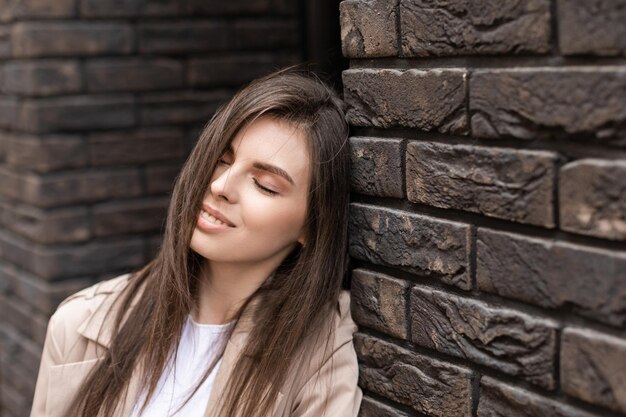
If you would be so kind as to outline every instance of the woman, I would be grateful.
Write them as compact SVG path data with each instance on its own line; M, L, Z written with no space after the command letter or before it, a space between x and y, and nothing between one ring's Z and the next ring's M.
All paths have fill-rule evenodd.
M238 92L207 124L177 179L168 212L163 244L155 258L139 271L96 284L65 299L50 320L30 417L48 416L164 416L169 415L213 417L318 416L357 416L362 394L357 385L358 367L351 336L357 328L350 316L348 291L342 290L342 280L347 272L347 224L349 193L349 165L348 132L340 99L319 80L285 69L255 81Z

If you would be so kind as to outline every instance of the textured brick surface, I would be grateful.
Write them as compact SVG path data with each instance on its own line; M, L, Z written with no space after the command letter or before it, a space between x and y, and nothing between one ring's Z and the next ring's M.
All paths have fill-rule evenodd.
M8 229L35 242L42 243L83 242L91 236L88 212L85 207L67 208L52 210L44 210L26 205L18 204L7 204L1 212L1 222Z
M471 288L469 269L470 226L464 224L396 210L356 203L351 203L349 228L350 238L349 248L351 256L378 264L399 267L421 275L430 275L443 282L466 290Z
M7 26L0 26L0 58L5 58L11 55L10 31L10 28Z
M0 96L0 128L11 128L15 126L15 121L19 112L19 101L12 97L4 97Z
M513 0L459 0L455 1L437 0L401 0L400 5L402 48L403 56L408 57L485 54L547 53L550 49L550 0L532 0L520 2Z
M286 54L277 57L269 53L257 53L231 54L220 56L201 58L194 58L189 61L187 74L188 80L191 85L204 87L211 86L221 87L228 86L238 86L255 78L271 71L276 68L293 64L297 62L295 55Z
M9 285L9 289L12 297L16 297L24 302L31 304L36 310L48 317L52 314L61 301L62 301L68 296L83 288L87 287L95 281L93 279L81 278L73 279L52 283L44 281L33 275L10 265L0 263L0 281L6 281ZM30 378L34 382L34 378Z
M135 125L134 100L131 95L81 95L74 96L34 99L28 99L22 103L18 122L18 126L22 131L36 133L49 133L73 131L82 131L103 128L120 128L129 127ZM73 117L66 117L69 113Z
M170 164L163 164L147 166L144 172L146 188L146 192L149 194L169 193L173 188L175 176L179 173L181 168L179 164Z
M94 206L92 217L94 232L95 236L107 236L123 234L135 234L147 232L163 232L163 227L165 223L165 217L170 198L153 198L134 201L127 201L111 203L104 203Z
M63 169L76 168L81 168L87 165L87 154L83 138L71 135L5 135L5 158L7 164L16 167L26 167L30 170L41 172L46 172Z
M131 164L183 158L183 131L176 128L150 128L140 130L109 133L99 133L90 135L88 139L89 157L91 164L99 166L104 165Z
M477 283L481 290L548 308L565 307L584 316L618 326L626 325L626 288L623 284L626 279L626 253L543 239L479 228L477 235Z
M626 178L626 160L619 160L611 161L595 159L583 159L565 165L560 171L559 183L560 225L563 230L604 238L618 240L626 240L626 182L622 179Z
M2 0L0 3L0 22L6 22L16 20L31 18L63 18L75 16L75 8L76 0L57 0L53 1L43 0Z
M178 60L168 59L144 59L134 58L130 59L110 59L87 62L85 66L85 76L87 89L92 92L119 91L136 91L170 89L182 86L183 82L183 63Z
M355 69L343 71L344 95L348 105L348 118L351 124L358 126L391 127L396 126L408 127L428 131L434 131L457 134L467 134L466 93L466 72L460 69L432 70L421 70L413 69L404 71L388 69Z
M340 8L342 51L344 56L353 58L394 56L398 54L397 37L397 5L395 1L377 0L348 0L340 2Z
M93 202L113 198L133 197L141 194L141 187L138 170L131 168L115 170L80 172L67 172L44 176L29 174L18 173L0 166L0 193L10 198L42 208L54 207L87 202Z
M217 109L219 105L224 104L230 96L225 90L217 90L215 91L193 91L159 92L147 93L141 96L139 100L139 124L147 126L160 126L164 124L178 124L205 123Z
M559 27L558 37L560 51L565 55L580 54L593 54L605 56L620 55L626 55L626 5L625 0L557 0Z
M457 296L440 291L418 286L411 290L410 312L411 316L411 340L415 343L451 355L461 357L515 376L548 389L552 389L556 386L553 372L556 347L556 323L549 320L539 319L514 310L491 306L482 302Z
M402 139L385 139L362 137L350 137L351 153L351 189L362 194L374 196L404 198L402 164Z
M623 413L626 413L626 383L624 379L626 372L626 340L581 328L566 328L563 332L561 347L560 372L563 390L570 395L577 397L586 401L604 406Z
M190 1L168 0L120 0L114 1L88 0L77 0L79 5L82 16L91 17L123 17L146 16L155 16L172 17L184 11L184 6Z
M355 348L362 363L359 378L360 384L368 390L402 404L409 406L415 410L435 417L452 416L467 417L471 416L471 372L467 369L414 353L387 342L358 333L355 337Z
M407 145L406 176L408 201L431 205L442 208L450 208L479 213L492 217L547 227L554 227L553 199L555 162L557 158L555 153L540 151L529 151L509 149L421 142L411 142Z
M563 136L567 134L585 135L615 145L625 146L626 107L623 98L626 94L626 67L601 67L579 67L500 69L477 70L472 74L470 86L470 108L472 132L475 136L495 138L502 136L511 136L523 139L532 139L540 137Z
M480 398L477 411L477 417L543 417L547 416L556 417L600 417L600 414L591 414L584 411L562 403L552 400L513 386L507 385L489 377L483 376L480 382Z
M382 274L360 269L352 270L351 288L352 300L351 299L352 312L354 319L359 325L368 327L399 338L406 338L406 294L408 287L407 282Z
M4 67L4 71L2 83L2 90L9 93L23 95L41 95L39 96L78 93L81 89L81 80L78 62L73 60L41 60L39 61L8 62Z
M121 238L102 241L93 241L76 246L58 246L54 247L34 246L29 242L11 233L4 231L0 231L0 248L4 256L12 261L16 265L46 280L56 280L93 274L101 274L114 269L135 268L143 264L144 260L144 245L142 240L138 238Z
M12 47L14 56L19 57L68 56L74 56L104 54L126 54L132 51L133 43L133 33L130 24L106 22L77 22L22 22L14 24L11 34Z
M173 54L195 52L203 52L233 49L296 46L298 38L297 27L291 21L276 21L260 22L256 20L240 20L233 23L218 20L194 21L184 22L148 23L140 25L138 29L138 45L140 53L164 53Z

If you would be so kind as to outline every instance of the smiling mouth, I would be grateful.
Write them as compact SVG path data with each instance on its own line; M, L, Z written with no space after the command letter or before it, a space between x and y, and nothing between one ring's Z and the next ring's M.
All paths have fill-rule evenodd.
M234 227L225 223L204 211L205 210L201 210L201 214L202 218L213 224L219 225L223 225L229 227Z

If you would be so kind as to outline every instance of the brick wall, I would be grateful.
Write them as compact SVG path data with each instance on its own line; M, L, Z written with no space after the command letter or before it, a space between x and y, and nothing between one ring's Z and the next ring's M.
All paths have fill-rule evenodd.
M241 84L276 67L298 62L303 56L298 2L283 0L235 0L216 2L193 0L0 0L0 416L7 417L28 416L48 317L65 296L96 281L142 266L150 259L158 244L173 180L202 127L215 109Z
M340 4L343 54L350 59L350 69L343 72L344 91L352 126L353 188L350 251L355 263L352 277L353 313L360 327L355 341L360 363L360 382L365 394L361 417L423 416L444 417L626 416L626 2L622 0L345 0Z

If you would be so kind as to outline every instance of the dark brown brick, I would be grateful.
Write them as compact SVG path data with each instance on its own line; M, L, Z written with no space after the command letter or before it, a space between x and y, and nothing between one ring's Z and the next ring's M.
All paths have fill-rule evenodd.
M10 297L0 294L0 315L5 323L17 330L26 337L38 343L43 334L45 336L47 317L38 312L33 310L32 306L14 297ZM43 343L43 338L40 342Z
M0 230L0 248L4 257L19 267L50 281L95 274L101 274L111 270L140 267L144 261L144 245L142 240L138 238L121 238L104 241L92 241L75 246L51 246L35 245L9 232Z
M164 124L179 124L206 123L221 104L225 102L230 98L230 94L224 90L219 90L215 91L192 91L149 93L142 95L140 99L140 124L148 126L160 126Z
M551 152L482 147L467 145L452 145L429 142L411 142L407 145L406 162L407 197L409 201L431 205L436 207L463 210L512 221L537 225L550 228L555 226L553 207L554 174L557 155Z
M12 97L4 97L0 95L0 128L13 128L19 112L19 101Z
M9 360L0 360L0 373L3 377L3 381L6 381L4 385L9 385L18 393L25 397L26 397L27 393L33 393L35 388L36 378L36 374L34 377L23 372L22 368ZM4 392L4 387L0 385L0 390Z
M9 62L5 65L2 86L2 90L9 93L23 95L32 95L41 96L76 93L81 90L81 80L78 63L77 61L45 60L40 60L36 61L19 61Z
M396 2L381 0L346 0L339 3L341 27L342 51L344 56L349 58L380 57L396 56L398 54L396 21L397 17L397 6Z
M407 405L419 412L438 417L456 416L461 417L471 417L471 370L414 353L395 345L357 332L354 342L356 351L361 363L359 374L359 385L370 391L399 403Z
M6 135L5 148L7 164L17 167L25 168L39 172L46 172L63 169L84 167L87 163L86 147L82 138L76 136L66 135Z
M154 16L173 17L185 10L185 5L189 1L171 0L120 0L112 1L90 0L79 0L81 15L88 17L124 17L147 16Z
M125 234L135 234L147 232L162 232L169 202L169 197L164 198L154 198L138 200L133 200L99 204L93 207L93 225L95 236L107 236Z
M263 49L296 48L300 43L300 30L296 21L292 19L284 20L257 18L251 19L239 19L234 21L229 37L229 48L240 49Z
M352 159L351 164L351 184L353 191L363 194L375 196L403 198L404 194L402 180L403 176L402 167L402 140L364 137L351 137L350 142Z
M70 295L83 288L95 283L93 279L87 278L81 278L65 280L57 282L47 282L25 271L16 268L6 263L0 265L0 280L10 281L12 293L22 301L31 305L38 311L48 318L53 313L60 302Z
M557 0L559 30L558 35L560 51L565 55L584 54L591 54L604 56L621 55L626 55L626 13L626 3L622 0Z
M474 136L492 138L507 136L523 139L577 136L588 142L594 140L617 146L625 146L626 107L623 103L623 98L626 94L626 68L605 66L577 67L501 69L476 70L472 75L470 85L470 109L472 132Z
M31 206L19 204L7 204L2 213L2 222L7 229L38 243L78 242L86 240L91 236L88 213L87 209L83 207L44 210Z
M254 14L261 14L281 12L286 12L293 9L296 4L295 2L288 0L236 0L216 2L208 2L205 0L187 0L187 6L189 11L195 14L199 13L205 15L231 15Z
M400 70L390 69L351 69L343 72L344 96L348 106L347 116L351 124L358 126L369 126L386 128L397 126L416 128L421 130L457 134L467 134L466 93L466 71L461 69Z
M566 328L563 332L561 345L560 374L563 392L588 402L607 407L619 412L626 413L626 386L623 381L626 374L626 340L587 329L577 328Z
M6 22L14 20L20 20L32 18L58 18L71 17L75 15L75 6L76 0L57 0L53 1L43 0L2 0L0 3L0 22Z
M546 53L550 51L550 0L530 0L521 2L513 0L496 1L490 0L463 0L452 2L440 0L401 0L400 4L402 51L404 56L409 57L488 54Z
M560 171L559 185L560 226L563 230L603 238L617 240L626 240L626 182L622 179L626 178L626 160L614 160L583 159L565 165Z
M130 24L106 22L46 22L36 21L34 22L21 22L14 24L11 34L13 55L17 57L71 56L111 54L127 54L131 52L133 45L133 33Z
M175 179L181 169L180 164L164 164L162 165L155 165L147 166L144 172L146 188L146 192L149 194L153 194L170 193L173 189Z
M132 58L128 59L103 59L87 62L85 66L85 73L87 88L90 92L137 91L169 89L179 87L183 84L183 64L181 60L144 58Z
M534 238L508 233L479 228L477 235L477 282L480 290L552 309L565 307L578 314L616 326L623 326L626 322L626 288L623 284L626 279L626 253L545 239Z
M2 390L0 393L0 402L3 406L3 411L6 410L8 414L5 416L12 417L18 417L23 414L23 410L29 410L29 405L28 394L20 391L8 384L3 384Z
M99 133L90 135L88 139L90 159L92 164L98 166L102 165L133 164L164 160L178 159L183 157L183 131L175 128L149 128L139 130L119 132Z
M42 176L31 174L19 173L0 166L0 193L10 198L42 208L55 207L72 204L101 201L111 198L135 197L141 194L141 188L138 169L126 169L84 172L67 172Z
M218 87L230 86L237 87L271 71L281 67L297 63L297 56L288 54L252 53L247 53L243 54L230 54L212 57L191 59L188 64L188 80L190 85Z
M484 376L481 379L480 394L477 412L477 417L500 417L504 416L511 417L600 417L600 415L591 414L579 409L573 407L538 395L514 386L506 385L490 377Z
M399 267L413 273L432 276L444 283L467 290L471 289L471 282L469 268L471 229L469 225L396 210L357 203L352 203L350 210L350 223L349 227L350 241L349 248L351 256L382 265Z
M555 379L553 374L556 348L556 322L533 317L511 309L492 306L483 302L461 297L420 286L411 289L410 307L411 315L411 340L418 345L459 357L490 367L548 389L555 389Z
M89 130L104 128L121 128L133 126L135 122L133 97L129 95L105 95L93 96L86 95L82 96L72 96L24 100L21 109L18 125L21 130L31 133L53 133L57 132Z
M352 270L351 289L352 300L351 304L353 316L357 324L371 328L405 340L406 336L406 294L408 287L407 282L382 274L360 269Z
M0 26L0 58L6 58L10 57L11 53L10 29L8 26L7 26Z
M405 413L397 410L387 405L381 403L377 401L366 396L363 396L359 412L358 417L410 417Z
M138 26L138 30L137 34L140 53L177 53L204 52L227 49L229 45L229 31L225 22L211 21L178 21L174 22L142 23Z

